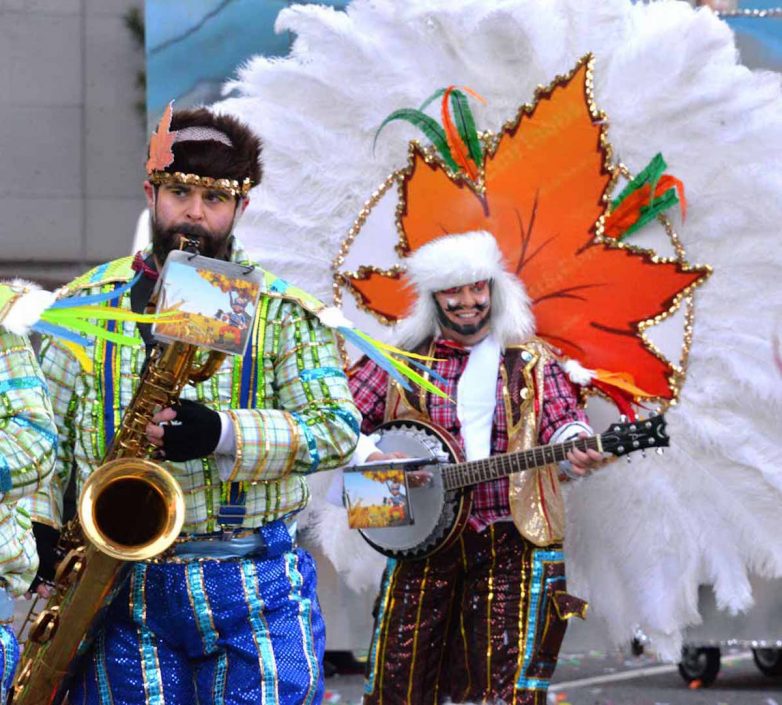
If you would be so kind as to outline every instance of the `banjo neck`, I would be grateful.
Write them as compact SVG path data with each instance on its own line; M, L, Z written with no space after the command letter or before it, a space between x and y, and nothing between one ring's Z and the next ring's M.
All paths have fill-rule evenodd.
M576 439L559 444L535 447L527 450L506 454L492 456L483 459L450 464L442 466L443 483L446 490L454 490L507 476L514 473L530 470L566 460L568 451L575 449L582 450L591 449L603 452L602 434L584 438Z

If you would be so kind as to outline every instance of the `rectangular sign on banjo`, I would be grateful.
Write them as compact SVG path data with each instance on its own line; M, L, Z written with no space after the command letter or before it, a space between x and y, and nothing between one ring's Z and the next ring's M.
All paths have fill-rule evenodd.
M386 463L383 467L375 469L367 466L362 469L348 470L343 471L344 491L344 503L348 513L348 521L351 528L363 529L411 525L413 521L406 475L403 469L390 469Z

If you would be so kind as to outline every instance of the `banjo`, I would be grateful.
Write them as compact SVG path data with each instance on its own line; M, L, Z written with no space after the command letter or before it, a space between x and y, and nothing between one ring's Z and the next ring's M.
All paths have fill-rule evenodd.
M467 524L471 507L470 486L565 460L570 449L590 449L622 456L638 450L667 447L669 443L663 415L633 422L613 424L602 434L554 445L540 446L518 452L492 456L481 460L464 461L461 449L453 436L436 425L416 420L397 420L384 423L375 431L381 435L377 447L385 453L399 451L414 460L389 462L387 466L377 462L363 467L375 469L382 467L412 469L425 468L432 471L432 481L425 486L407 488L414 523L404 526L359 529L364 539L375 549L388 557L408 560L425 558L453 543Z

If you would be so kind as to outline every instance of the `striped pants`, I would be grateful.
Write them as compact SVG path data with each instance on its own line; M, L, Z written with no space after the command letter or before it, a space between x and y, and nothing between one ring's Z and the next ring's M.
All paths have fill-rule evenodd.
M111 605L102 626L78 670L69 696L71 705L311 705L321 703L324 687L321 665L325 643L325 630L315 592L316 580L313 559L304 550L290 548L276 557L133 564L129 578Z
M553 672L569 616L584 616L586 603L566 593L563 554L559 545L540 549L522 538L512 523L498 523L479 533L468 527L458 542L429 558L421 561L389 561L382 581L365 685L364 705L435 705L449 699L455 702L471 701L523 705L545 705L548 684Z

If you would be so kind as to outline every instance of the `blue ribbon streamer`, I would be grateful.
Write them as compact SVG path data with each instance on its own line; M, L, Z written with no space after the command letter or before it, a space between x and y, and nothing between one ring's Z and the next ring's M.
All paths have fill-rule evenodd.
M380 352L376 348L359 336L352 330L345 327L338 327L338 332L346 339L357 347L382 369L386 372L406 390L411 391L412 388L408 380L396 370Z
M111 291L97 294L73 297L61 299L52 304L48 309L58 309L67 308L104 303L112 301L121 297L133 287L141 277L141 272L139 272L127 283Z
M61 338L68 341L86 348L91 345L91 341L88 339L61 326L41 321L32 326L31 330L43 334Z
M406 358L404 362L416 368L422 372L428 375L433 379L445 385L448 384L445 378L431 368L420 362L411 358Z

